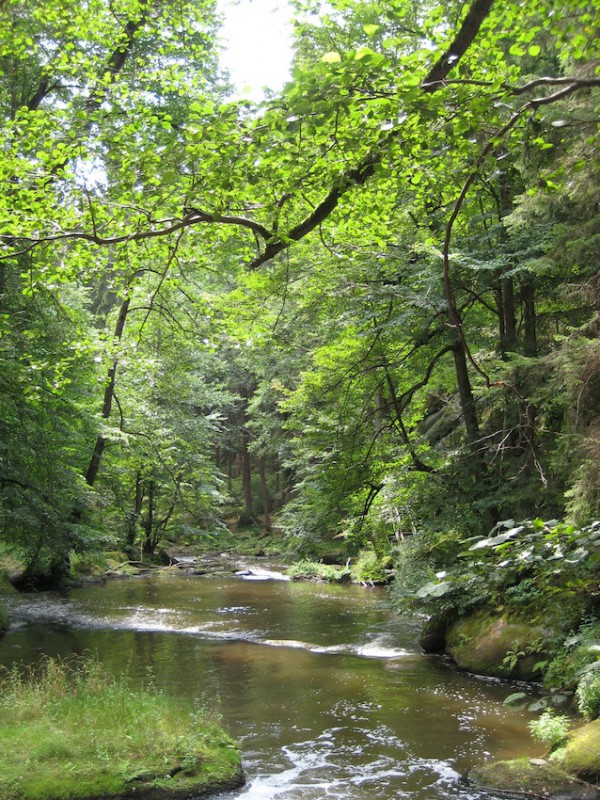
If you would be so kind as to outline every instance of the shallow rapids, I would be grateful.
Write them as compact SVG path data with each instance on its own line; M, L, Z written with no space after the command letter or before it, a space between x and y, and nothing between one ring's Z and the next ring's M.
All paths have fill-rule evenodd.
M250 577L159 576L121 580L60 594L23 595L9 598L13 627L0 643L0 663L36 662L42 654L63 656L92 651L112 671L126 674L134 681L152 680L157 687L190 702L218 708L228 729L239 740L249 783L243 789L226 797L258 800L316 800L320 798L386 800L404 798L411 800L478 800L484 796L466 785L462 778L469 768L493 758L506 758L525 753L541 754L529 737L526 714L501 705L516 686L462 674L440 658L424 656L417 645L418 624L395 616L385 608L383 591L353 586L334 586L277 580L275 575L254 579Z

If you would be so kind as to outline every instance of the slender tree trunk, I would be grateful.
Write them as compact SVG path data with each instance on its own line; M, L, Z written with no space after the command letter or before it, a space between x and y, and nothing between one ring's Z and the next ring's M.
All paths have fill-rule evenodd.
M504 278L501 283L503 300L503 307L504 321L503 325L504 331L504 337L502 341L502 351L504 357L507 352L514 352L516 345L516 320L514 290L514 283L512 278Z
M251 460L249 451L250 435L250 431L244 426L242 436L242 450L241 455L242 465L242 478L244 498L244 509L246 517L251 520L253 512L253 506L251 482Z
M495 287L495 295L498 320L498 333L501 356L503 360L506 360L506 349L505 345L506 335L505 314L504 301L502 287L502 283L498 282Z
M0 264L0 311L2 311L4 304L4 298L6 291L6 264L3 260Z
M126 541L126 545L129 551L133 550L138 530L138 525L141 519L143 500L143 486L140 469L136 472L134 506L133 511L128 514L128 528Z
M147 505L148 509L146 518L144 522L145 538L143 548L144 553L151 554L153 553L155 545L153 538L154 517L155 505L155 483L152 479L148 484L148 503Z
M394 408L396 428L400 434L404 445L412 460L415 469L419 471L432 472L432 468L425 464L418 455L411 441L403 420L403 408L398 398L394 382L390 373L386 357L384 355L383 360L383 367L385 378L391 397L392 404Z
M261 457L258 461L259 478L260 482L262 496L264 515L264 524L266 532L271 532L272 528L270 513L270 508L267 487L265 465L265 460Z
M115 357L112 365L108 372L101 413L102 419L108 420L111 413L114 396L118 366L119 362L118 357ZM91 487L95 482L106 443L106 439L101 433L97 438L92 456L85 474L86 483ZM114 338L117 343L121 341L130 305L130 296L127 296L121 305L115 327Z
M379 387L375 394L374 401L375 406L373 419L375 436L379 437L383 431L385 415L385 404L382 390Z
M534 357L537 355L537 326L535 306L535 291L532 275L525 274L522 281L521 288L521 297L523 304L523 310L524 314L523 321L523 352L525 356Z
M476 406L472 391L468 370L467 360L462 341L457 341L453 349L453 353L459 398L468 440L472 445L479 437L479 426Z

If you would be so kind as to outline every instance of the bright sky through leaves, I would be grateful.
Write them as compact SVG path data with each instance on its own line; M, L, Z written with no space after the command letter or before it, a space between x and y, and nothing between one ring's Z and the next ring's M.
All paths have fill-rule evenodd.
M291 10L286 0L222 0L222 10L225 18L221 33L226 48L221 61L228 71L239 95L250 99L261 100L265 86L276 91L288 80L291 57Z

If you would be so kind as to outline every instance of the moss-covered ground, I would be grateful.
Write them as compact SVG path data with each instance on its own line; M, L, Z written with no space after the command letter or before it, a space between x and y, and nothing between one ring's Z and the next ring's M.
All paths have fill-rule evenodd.
M0 797L4 800L89 800L101 797L107 800L135 796L145 800L177 800L209 794L242 785L243 777L239 754L235 744L211 716L199 709L185 710L172 699L150 687L133 689L124 681L108 675L92 659L68 663L47 659L35 674L23 674L16 670L0 674L0 750L2 757L0 776Z

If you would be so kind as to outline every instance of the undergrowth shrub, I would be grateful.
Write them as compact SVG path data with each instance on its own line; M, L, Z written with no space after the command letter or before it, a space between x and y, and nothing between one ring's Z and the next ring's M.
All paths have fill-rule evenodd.
M561 746L566 740L569 728L570 722L568 717L561 715L556 715L550 710L546 710L538 719L529 723L529 727L531 731L533 738L547 746L551 752Z
M600 716L600 662L596 662L587 667L582 676L577 687L576 694L577 704L579 712L589 719L594 719Z
M460 615L477 606L504 606L519 613L546 618L549 609L560 612L559 617L564 627L577 627L588 612L590 600L600 587L599 571L600 561L600 521L581 528L565 523L535 519L516 523L513 519L498 523L487 537L459 538L455 535L449 543L445 538L429 547L425 541L413 545L403 569L415 562L421 561L429 565L429 578L406 599L408 605L428 613L453 612ZM452 560L447 556L454 553Z
M366 583L386 583L390 578L390 573L391 559L386 557L382 558L376 553L374 549L362 549L354 562L351 566L351 574L353 579L359 582Z

